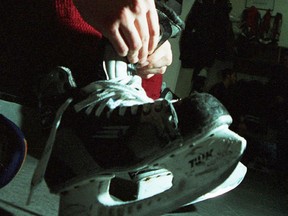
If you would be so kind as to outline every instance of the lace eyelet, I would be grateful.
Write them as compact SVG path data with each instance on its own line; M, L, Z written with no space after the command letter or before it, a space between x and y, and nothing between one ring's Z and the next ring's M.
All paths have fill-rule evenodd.
M160 103L156 103L154 106L154 110L157 112L161 112L163 108L163 106L162 102L158 102Z
M149 104L144 104L143 107L143 114L146 115L150 114L151 112L151 108Z

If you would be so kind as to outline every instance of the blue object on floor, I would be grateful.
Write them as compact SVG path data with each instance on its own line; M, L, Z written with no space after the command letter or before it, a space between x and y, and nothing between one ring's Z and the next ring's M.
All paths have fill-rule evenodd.
M12 121L0 114L0 189L6 185L13 179L20 169L25 160L27 152L27 144L24 136L21 130Z

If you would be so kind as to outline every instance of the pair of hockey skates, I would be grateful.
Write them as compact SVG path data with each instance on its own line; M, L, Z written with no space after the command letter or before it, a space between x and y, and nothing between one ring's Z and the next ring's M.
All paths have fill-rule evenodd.
M44 78L40 85L40 106L43 118L43 124L47 127L52 123L47 144L32 179L31 190L32 192L44 177L51 192L60 194L60 215L159 215L176 209L184 205L197 202L225 192L237 186L243 179L246 169L239 161L246 145L245 140L228 129L232 121L228 112L218 100L208 94L200 94L196 93L186 98L173 101L162 99L154 101L146 96L145 92L141 85L141 78L136 75L137 71L134 66L126 63L125 59L114 58L113 52L105 55L104 68L108 79L104 81L96 81L82 88L78 88L69 69L64 67L57 68ZM182 28L180 19L170 10L162 5L157 5L162 29L162 36L160 44L171 36L175 36ZM118 191L124 188L125 194Z

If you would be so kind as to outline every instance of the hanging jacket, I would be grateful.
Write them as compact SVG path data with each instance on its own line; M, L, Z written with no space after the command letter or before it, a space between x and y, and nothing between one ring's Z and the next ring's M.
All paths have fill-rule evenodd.
M207 0L195 0L195 1L186 19L185 24L186 28L182 33L180 40L180 58L183 68L196 68L211 67L215 60L215 59L226 60L230 58L233 54L233 48L234 36L232 28L232 24L229 18L229 14L232 8L229 0L219 0L215 1Z

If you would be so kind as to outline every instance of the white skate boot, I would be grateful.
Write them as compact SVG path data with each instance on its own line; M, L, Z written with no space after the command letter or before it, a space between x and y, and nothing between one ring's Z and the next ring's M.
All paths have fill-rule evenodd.
M77 88L70 71L66 68L59 68L49 75L54 81L50 82L48 76L48 82L42 90L41 98L41 108L56 106L60 107L54 118L54 122L46 148L32 179L32 190L41 180L44 175L47 184L51 192L61 194L59 215L134 215L159 215L173 210L193 201L217 187L227 179L236 167L245 148L246 141L228 128L232 121L231 117L223 105L211 95L196 93L186 98L174 102L161 99L154 101L146 96L145 92L141 85L141 77L127 75L127 69L124 64L123 72L118 67L116 72L125 76L117 75L112 80L98 81L94 82L81 89ZM134 195L124 200L115 193L110 190L111 181L116 177L121 178L132 173L139 177L138 173L145 172L150 169L156 176L165 173L169 187L164 187L154 193L143 191L141 185ZM132 180L128 185L121 185L127 192L136 182ZM55 86L60 90L70 87L59 95L55 94ZM55 84L58 76L61 82ZM150 180L148 176L140 181Z
M53 146L53 151L45 175L46 182L52 193L61 193L60 215L82 215L86 213L92 215L149 215L160 214L171 211L196 199L209 192L222 183L228 178L237 165L246 145L245 140L227 128L232 121L227 111L219 101L209 94L194 94L189 97L173 102L162 100L153 101L145 95L145 91L141 87L141 79L137 76L132 76L124 79L93 82L83 89L71 91L69 98L58 111L46 149L37 169L33 181L33 185L37 184L44 172ZM114 176L122 176L126 174L159 169L167 169L167 175L173 177L171 187L163 192L144 197L142 192L130 200L123 201L109 193L109 185ZM60 76L65 77L71 82L71 73L60 69L55 73L65 73ZM63 120L60 125L60 116Z

